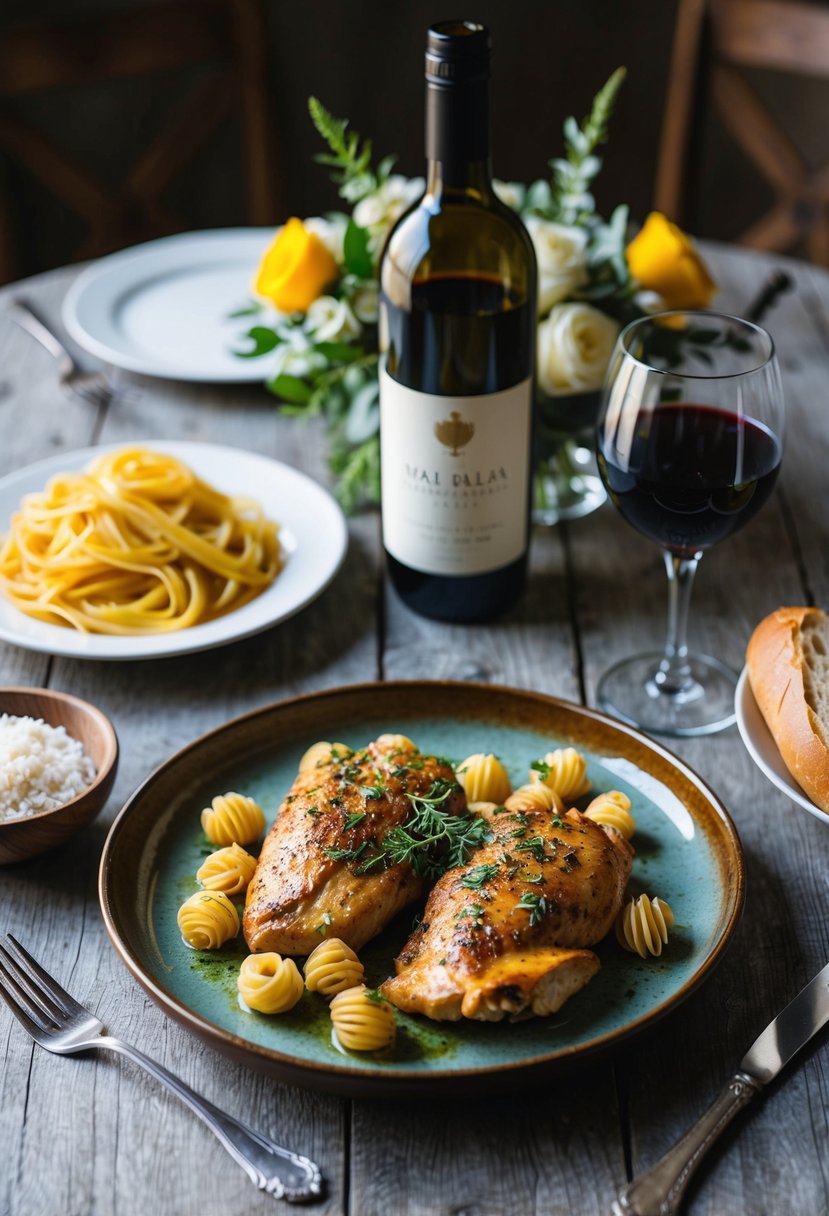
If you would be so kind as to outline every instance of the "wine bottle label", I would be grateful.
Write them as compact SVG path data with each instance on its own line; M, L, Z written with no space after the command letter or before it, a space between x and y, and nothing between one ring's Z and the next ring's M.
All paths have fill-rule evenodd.
M527 547L528 491L532 397L531 378L500 392L477 396L446 397L415 391L395 381L381 364L380 387L382 506L383 543L387 551L404 565L430 575L474 575L496 570L518 559Z

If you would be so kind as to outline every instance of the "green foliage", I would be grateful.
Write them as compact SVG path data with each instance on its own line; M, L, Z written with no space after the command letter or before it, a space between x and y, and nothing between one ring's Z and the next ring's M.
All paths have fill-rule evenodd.
M338 184L340 196L353 204L374 191L388 176L395 159L386 157L374 171L371 167L372 145L371 140L364 140L354 131L348 131L348 120L335 118L316 97L311 96L308 102L309 113L316 129L331 150L329 154L318 154L314 159L332 169L332 179Z

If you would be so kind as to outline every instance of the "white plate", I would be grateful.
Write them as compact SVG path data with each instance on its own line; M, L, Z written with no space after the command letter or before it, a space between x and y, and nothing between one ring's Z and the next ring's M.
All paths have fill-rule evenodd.
M735 708L738 729L745 745L753 760L770 781L796 803L824 822L829 821L829 816L811 801L790 773L783 760L753 695L747 672L744 668L737 685L735 697Z
M264 380L266 360L239 358L232 351L246 348L245 332L257 322L255 317L230 318L231 313L251 303L251 281L262 254L272 238L273 229L230 229L181 234L156 240L106 256L81 273L70 288L63 305L63 320L68 332L80 346L107 363L141 374L191 381L218 382L251 382Z
M332 497L313 480L293 468L260 455L225 446L170 440L151 440L141 445L168 453L190 466L200 477L222 492L256 498L269 518L278 523L285 564L275 581L258 597L224 617L167 634L139 636L92 635L29 618L6 601L0 592L0 639L31 650L72 657L106 660L139 659L178 655L214 648L258 633L299 612L326 588L343 562L347 546L347 530L342 512ZM0 531L5 527L24 494L41 490L55 473L81 471L99 454L126 446L112 444L65 453L39 462L0 479Z

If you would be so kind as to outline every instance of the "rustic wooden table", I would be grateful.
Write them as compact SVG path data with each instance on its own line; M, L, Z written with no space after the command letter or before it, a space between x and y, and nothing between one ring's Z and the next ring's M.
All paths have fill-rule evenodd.
M545 1089L474 1103L411 1104L340 1099L278 1084L215 1053L164 1015L139 988L108 943L97 903L97 863L110 821L132 790L177 748L240 712L299 693L358 681L423 675L515 685L591 704L596 678L612 660L650 647L664 626L664 570L656 550L607 507L575 524L536 531L529 592L515 612L491 626L452 628L412 616L384 586L378 519L370 514L351 521L348 562L327 592L301 615L258 637L203 655L130 664L70 661L0 646L0 682L69 690L99 705L117 724L122 754L116 787L104 814L60 852L0 871L1 923L42 956L109 1028L163 1062L213 1101L320 1163L328 1183L327 1196L310 1211L367 1216L438 1213L471 1216L606 1213L619 1184L655 1161L710 1101L761 1028L829 958L829 837L826 826L788 801L755 769L734 728L712 738L676 743L675 748L721 796L745 845L748 887L745 913L724 963L694 997L611 1060L590 1065ZM106 1054L63 1060L34 1046L4 1008L0 1008L0 1211L6 1216L190 1216L251 1216L279 1209L280 1203L255 1191L192 1114L129 1063ZM829 274L790 263L797 290L780 301L767 321L778 344L790 412L782 481L770 505L743 531L705 557L695 589L691 642L738 668L753 624L779 604L829 601L829 417L825 405L829 363ZM61 451L101 442L167 437L206 440L258 450L326 479L321 440L316 430L280 417L263 389L190 385L136 378L137 398L117 399L103 412L59 391L51 358L2 314L3 302L23 291L58 325L62 298L76 271L67 268L0 292L0 475ZM829 1211L829 1056L825 1031L741 1118L712 1153L687 1197L694 1216L742 1213L796 1216ZM721 307L740 311L779 259L709 246Z

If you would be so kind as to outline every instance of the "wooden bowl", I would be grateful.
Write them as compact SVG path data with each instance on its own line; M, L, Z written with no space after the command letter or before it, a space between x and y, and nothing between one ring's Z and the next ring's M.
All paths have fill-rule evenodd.
M63 726L68 734L80 742L95 766L96 775L91 785L73 799L58 808L11 820L0 820L0 866L35 856L61 844L98 814L106 802L116 775L119 750L117 736L109 719L96 707L72 695L46 689L15 687L0 687L0 713L39 719L54 727Z

